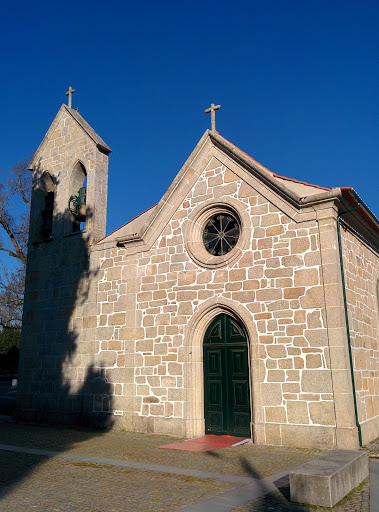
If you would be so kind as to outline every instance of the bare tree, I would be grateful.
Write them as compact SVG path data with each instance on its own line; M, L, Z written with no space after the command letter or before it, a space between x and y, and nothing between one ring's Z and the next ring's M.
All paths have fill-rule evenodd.
M0 183L0 225L2 229L0 231L0 251L4 251L10 256L17 259L25 266L26 260L29 219L31 191L31 173L27 169L27 160L23 161L13 166L5 182Z
M10 272L3 266L0 284L0 328L5 329L18 329L21 327L22 319L23 297L25 276L25 267L21 266L15 269Z
M19 340L22 318L23 299L28 236L31 190L31 173L27 168L27 161L25 160L13 166L2 181L0 176L0 252L5 253L1 259L0 278L0 352L10 344L17 345Z

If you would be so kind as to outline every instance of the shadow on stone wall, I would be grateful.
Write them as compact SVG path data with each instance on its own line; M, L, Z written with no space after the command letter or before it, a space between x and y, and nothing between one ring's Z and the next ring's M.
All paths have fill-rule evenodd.
M42 240L31 240L29 246L20 355L18 393L15 420L20 423L74 425L85 427L80 436L82 440L101 434L90 429L110 430L113 426L111 397L112 385L103 378L100 366L94 365L94 355L96 351L96 323L87 321L90 316L96 319L96 294L91 283L96 280L98 270L90 268L89 248L85 232L67 233L67 228L72 220L68 211L65 215L55 216L53 222L53 236ZM26 465L21 462L22 454L12 453L12 460L20 459L10 481L5 472L0 480L0 497L4 495L32 472L36 465L44 461L39 457L31 457ZM25 444L16 432L27 432L24 424L21 430L16 423L13 427L17 446L31 446L29 438L25 435ZM67 437L58 435L59 452L70 448L71 442ZM6 425L8 445L12 443L11 425ZM0 451L1 456L11 453ZM91 215L87 208L87 220ZM45 448L39 444L37 448Z

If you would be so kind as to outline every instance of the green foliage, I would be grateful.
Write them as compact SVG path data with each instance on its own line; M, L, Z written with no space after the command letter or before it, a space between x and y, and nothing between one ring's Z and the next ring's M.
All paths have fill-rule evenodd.
M19 349L20 345L20 329L4 328L0 334L0 354L4 354L4 355L8 354L13 347ZM14 350L11 352L15 352Z
M14 328L3 328L0 334L0 375L16 375L18 368L19 354L20 336L21 332L20 329Z

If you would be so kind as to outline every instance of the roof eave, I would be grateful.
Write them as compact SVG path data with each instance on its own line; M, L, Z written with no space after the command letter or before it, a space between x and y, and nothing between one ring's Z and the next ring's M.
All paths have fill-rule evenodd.
M66 105L62 104L57 114L44 137L41 142L39 146L28 165L26 169L33 171L37 161L39 155L43 149L45 145L50 133L53 131L57 124L57 120L59 115L62 111L66 111L75 121L87 135L94 143L100 152L104 153L107 155L113 151L111 149L95 131L84 119L76 110L70 108Z
M227 152L242 162L246 166L259 176L262 181L281 194L285 196L296 207L308 206L312 204L336 199L340 197L341 193L340 189L328 189L316 195L300 196L298 194L281 183L274 177L276 175L260 164L216 132L208 131L210 137L216 145L222 146Z
M67 105L64 104L62 105L65 109L93 141L99 150L107 154L111 153L112 151L111 149L95 131L85 120L78 112L77 110L69 108Z
M357 211L367 222L379 232L379 220L365 203L355 190L351 187L340 187L342 194L353 207L360 206L360 207Z

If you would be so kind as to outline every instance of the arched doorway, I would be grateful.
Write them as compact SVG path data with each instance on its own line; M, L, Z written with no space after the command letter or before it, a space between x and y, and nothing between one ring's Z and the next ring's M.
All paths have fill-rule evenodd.
M211 322L206 331L203 344L204 378L204 398L205 434L244 436L250 436L250 420L251 416L250 407L249 372L247 337L242 326L235 319L225 314L220 314Z

